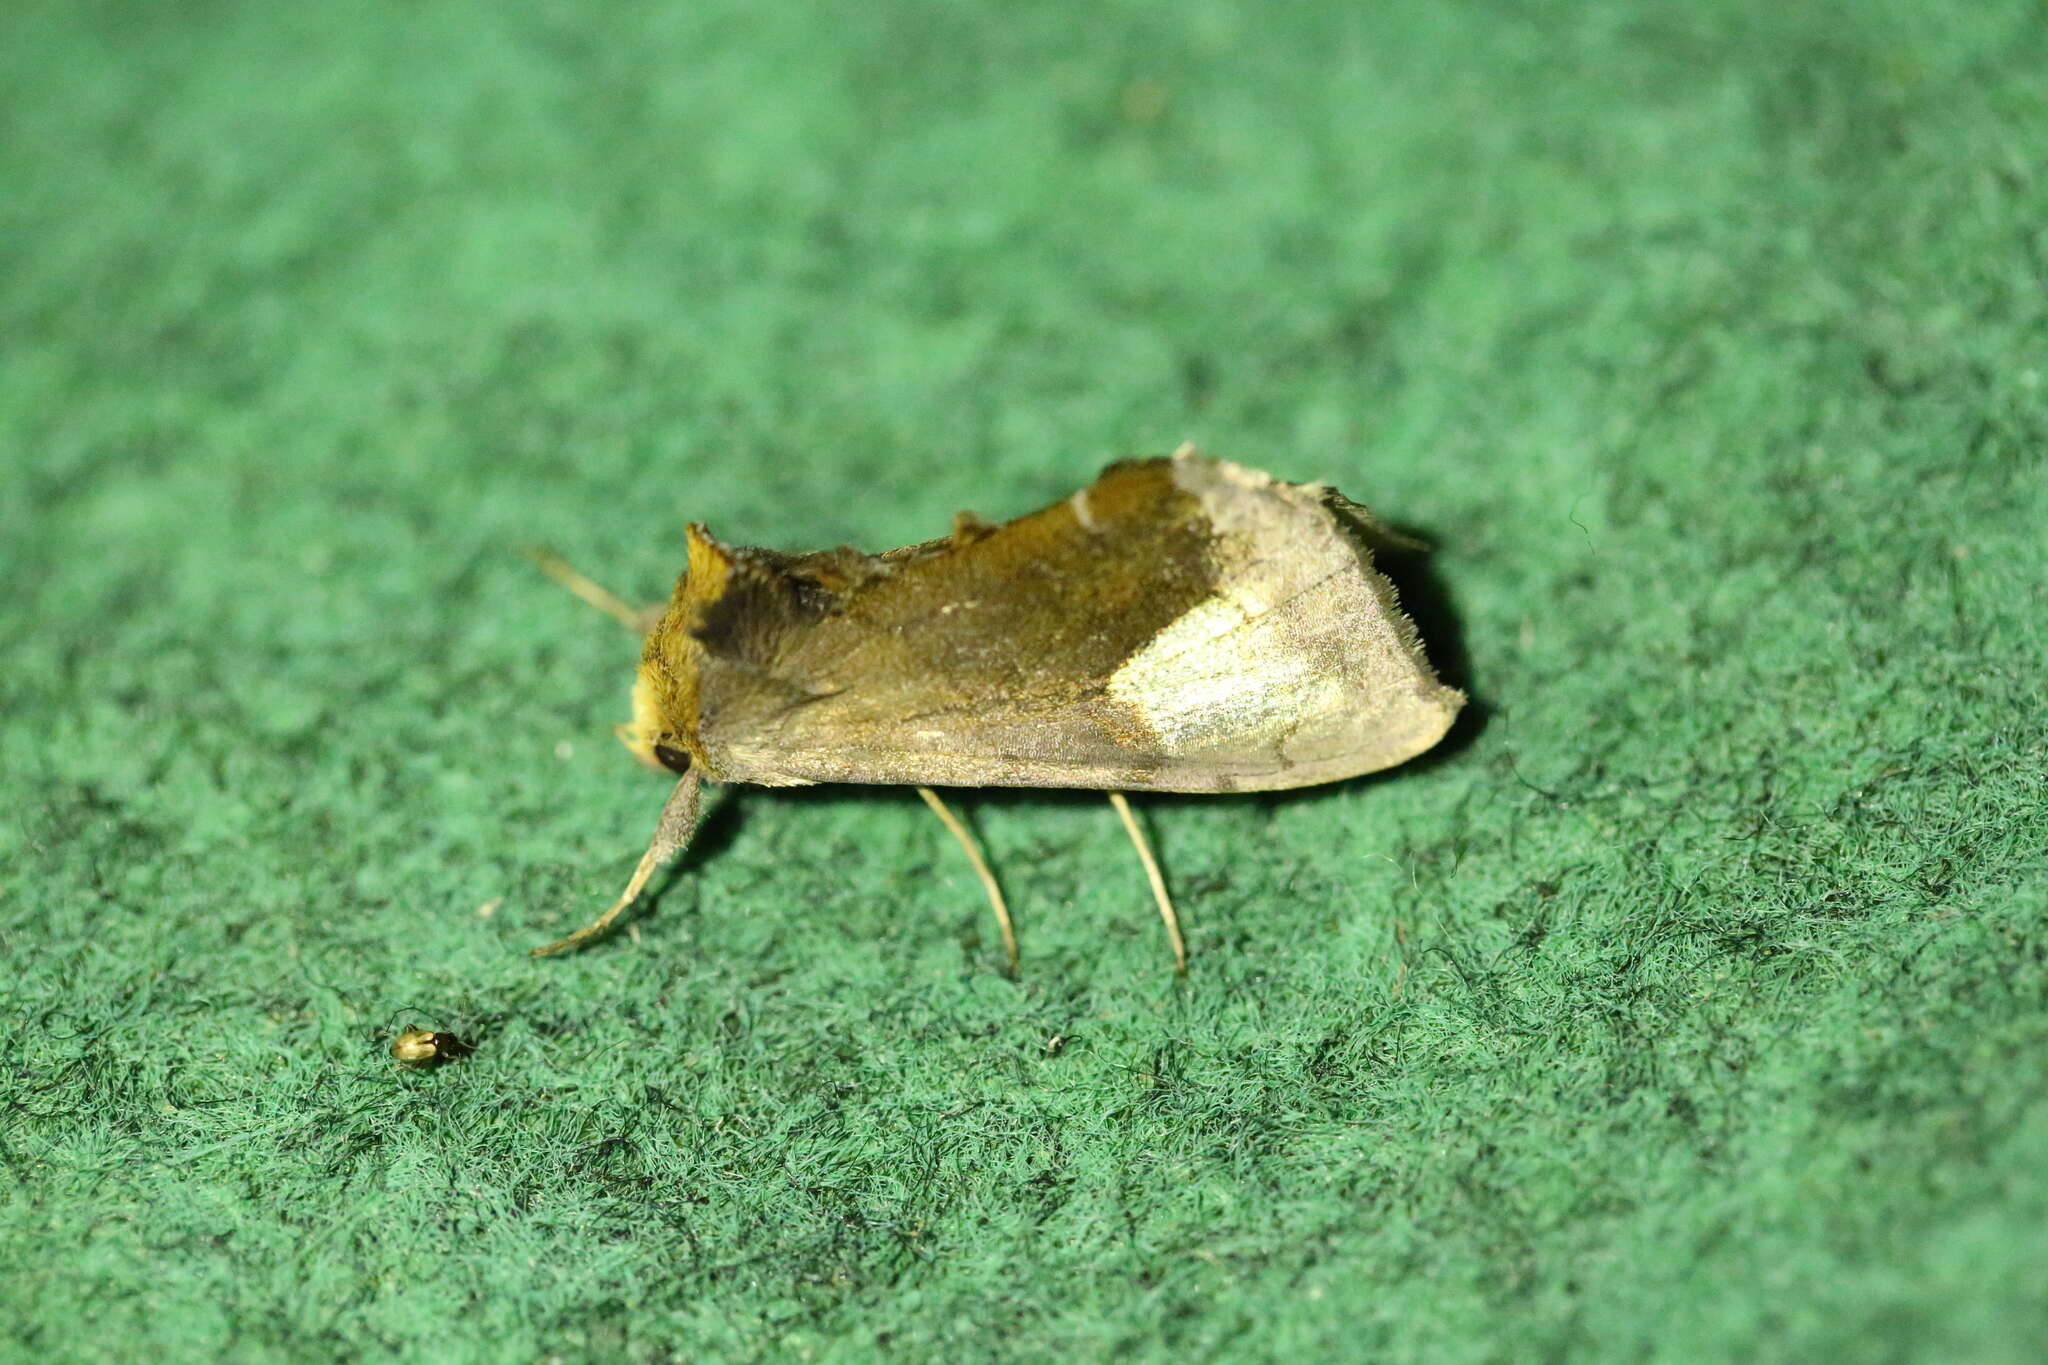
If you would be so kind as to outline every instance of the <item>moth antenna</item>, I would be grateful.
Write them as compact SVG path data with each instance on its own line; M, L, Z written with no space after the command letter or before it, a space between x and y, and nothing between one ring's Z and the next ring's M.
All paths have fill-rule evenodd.
M655 871L671 857L687 847L698 823L700 808L700 774L693 768L682 776L665 803L655 832L626 888L613 904L592 922L563 939L530 951L533 956L551 956L579 946L604 932L616 918L636 900Z
M1019 951L1012 920L1003 893L970 832L931 787L919 786L916 791L958 841L980 879L998 920L1011 972L1015 973L1019 966Z
M544 546L527 547L524 553L541 571L581 600L619 621L637 634L645 634L659 616L660 608L636 609L615 594L576 570L557 554Z
M1187 973L1187 952L1176 910L1168 893L1161 870L1146 837L1138 823L1125 795L1118 791L1105 793L1120 817L1140 857L1167 930L1176 961L1176 974L1184 977Z

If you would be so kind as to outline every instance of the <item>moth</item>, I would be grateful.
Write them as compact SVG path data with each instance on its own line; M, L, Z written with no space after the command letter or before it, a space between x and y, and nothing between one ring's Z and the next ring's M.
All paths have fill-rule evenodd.
M534 954L555 954L601 934L694 834L704 780L774 786L826 783L913 785L961 843L990 897L1013 965L1017 944L1005 901L974 840L933 789L943 787L1091 788L1106 792L1136 845L1182 972L1187 951L1161 873L1123 792L1251 793L1332 782L1396 765L1431 748L1448 730L1465 697L1439 680L1389 581L1374 567L1374 550L1410 546L1358 504L1322 484L1290 484L1184 446L1170 457L1120 461L1064 501L996 526L962 512L949 535L875 555L847 547L801 554L723 544L699 523L686 528L687 564L665 609L641 614L545 553L541 564L583 597L646 632L624 743L639 759L677 775L651 841L623 893L592 923Z

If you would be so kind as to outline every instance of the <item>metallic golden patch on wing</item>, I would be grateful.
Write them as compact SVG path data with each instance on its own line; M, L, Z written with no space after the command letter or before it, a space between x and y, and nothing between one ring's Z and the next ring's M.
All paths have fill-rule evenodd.
M1311 714L1341 699L1315 654L1296 647L1289 619L1274 612L1275 604L1254 587L1245 584L1205 601L1168 626L1112 676L1107 691L1141 716L1166 754L1185 757L1212 749L1278 746L1306 712Z
M1216 592L1162 629L1113 673L1107 691L1156 733L1162 752L1174 760L1242 774L1261 785L1302 785L1371 771L1409 758L1442 736L1463 697L1437 682L1364 539L1348 534L1325 505L1324 487L1282 483L1258 471L1182 451L1171 462L1174 484L1196 497L1215 534ZM1285 783L1263 781L1259 770L1270 766L1290 776Z

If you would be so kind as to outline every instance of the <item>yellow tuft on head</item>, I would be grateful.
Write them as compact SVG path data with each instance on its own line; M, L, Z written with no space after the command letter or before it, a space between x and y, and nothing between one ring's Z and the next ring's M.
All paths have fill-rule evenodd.
M686 526L687 564L686 582L690 599L699 603L713 602L723 594L731 574L733 562L731 553L711 536L702 523L691 523Z
M632 721L614 727L616 736L644 765L678 774L693 770L712 775L697 735L697 647L690 631L701 620L703 604L723 593L733 573L733 555L694 522L687 529L688 566L677 582L671 602L648 631L632 693Z
M663 720L653 680L650 676L651 663L642 662L632 692L633 720L615 726L615 735L644 764L655 769L666 769L654 752L655 745L662 740Z

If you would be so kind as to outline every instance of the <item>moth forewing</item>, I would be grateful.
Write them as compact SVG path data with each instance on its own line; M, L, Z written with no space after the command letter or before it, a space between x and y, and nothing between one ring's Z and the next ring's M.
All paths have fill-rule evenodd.
M691 637L689 656L663 656L654 665L689 677L697 730L712 776L773 784L812 781L1220 792L1298 787L1348 777L1398 763L1436 742L1463 699L1437 682L1365 539L1325 504L1321 487L1284 484L1230 463L1188 456L1115 465L1080 495L869 578L844 595L811 590L824 609L804 612L802 590L762 591L760 565L739 559L753 629L743 634L716 605L695 609L718 628Z

